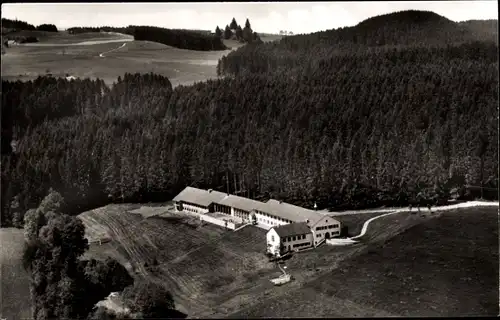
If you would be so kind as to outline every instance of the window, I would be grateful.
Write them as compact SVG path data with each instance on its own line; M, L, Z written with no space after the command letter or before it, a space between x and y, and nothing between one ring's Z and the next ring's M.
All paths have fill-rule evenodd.
M293 241L296 241L296 236L293 236Z
M275 241L274 236L273 234L271 237L271 241L274 242Z
M320 227L316 227L316 229L314 230L319 231L320 229Z

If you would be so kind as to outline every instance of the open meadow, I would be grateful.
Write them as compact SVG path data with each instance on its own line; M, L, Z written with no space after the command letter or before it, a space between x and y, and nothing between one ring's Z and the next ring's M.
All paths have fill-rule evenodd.
M498 252L497 207L469 208L423 215L401 212L374 221L360 242L352 246L338 247L324 245L316 249L296 254L285 263L295 280L283 287L275 287L268 280L281 274L279 269L265 258L265 231L251 226L235 232L207 224L200 227L198 220L190 216L152 208L156 215L149 218L129 212L146 212L148 208L129 205L111 205L79 215L89 230L88 237L110 236L114 241L98 246L92 246L87 255L100 258L112 256L124 263L138 277L146 277L162 283L172 291L180 311L192 318L232 316L237 317L292 317L311 316L320 317L391 316L417 316L490 315L498 313ZM376 214L370 213L345 222L356 234L363 222ZM158 265L150 268L152 259L157 259Z
M498 316L498 207L477 207L453 210L423 216L402 212L374 221L360 244L354 245L363 247L362 253L340 262L337 268L306 284L298 290L291 290L283 296L248 308L232 315L231 317L301 317L305 316L322 317L395 316Z
M29 276L22 266L22 256L24 245L24 235L22 229L10 228L0 228L0 277L1 281L0 294L0 317L3 319L13 320L14 319L26 319L31 318L31 303L29 285Z
M63 32L53 34L31 31L46 36L40 36L40 42L27 44L13 45L5 49L5 54L2 54L2 80L32 80L41 75L51 74L55 76L63 77L67 74L77 77L101 78L108 84L111 84L126 73L146 73L153 72L168 77L173 86L184 85L217 77L216 66L219 59L231 51L198 51L179 49L158 43L147 41L134 41L132 36L112 33L85 33L73 35ZM224 43L231 49L235 49L242 45L236 41L228 40ZM279 36L270 36L262 41L273 41L279 39Z

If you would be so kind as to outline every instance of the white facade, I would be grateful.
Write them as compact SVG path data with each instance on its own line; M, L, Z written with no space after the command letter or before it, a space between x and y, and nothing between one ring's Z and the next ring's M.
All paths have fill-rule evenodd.
M256 210L252 212L256 215L257 223L265 225L269 227L284 225L291 223L292 223L292 221L276 217L261 211Z
M313 237L312 233L306 233L308 234L290 236L284 237L280 237L275 229L270 229L266 235L267 248L267 252L268 252L274 255L279 255L283 252L290 251L297 251L309 248L313 245ZM280 250L281 246L283 250Z
M272 229L267 232L266 236L267 248L267 252L268 252L274 255L279 255L280 253L280 242L281 244L280 238L276 231Z
M208 213L209 211L209 209L205 207L191 204L183 203L182 204L182 210L184 211L201 214Z
M317 221L314 225L311 225L312 234L314 241L314 246L320 242L324 239L334 238L340 236L341 224L339 221L328 216L324 216L321 220Z

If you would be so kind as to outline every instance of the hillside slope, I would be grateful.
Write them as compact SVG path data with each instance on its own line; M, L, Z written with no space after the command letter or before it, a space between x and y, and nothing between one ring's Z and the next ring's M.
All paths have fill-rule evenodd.
M400 234L388 239L387 234L369 245L365 252L341 263L337 269L306 284L298 290L290 291L283 295L260 304L256 304L231 315L230 318L291 317L354 317L387 316L406 317L495 316L499 313L498 292L498 238L497 217L498 207L484 208L479 207L443 212L434 217L428 217L426 222L417 224ZM381 219L378 226L372 228L377 233L384 233L384 229L390 229L390 225ZM384 220L400 219L399 215Z

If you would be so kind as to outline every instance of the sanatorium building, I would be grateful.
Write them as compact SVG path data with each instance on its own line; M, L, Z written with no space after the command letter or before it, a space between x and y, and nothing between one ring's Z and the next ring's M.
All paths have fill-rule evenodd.
M341 227L340 222L327 215L323 215L315 211L297 206L273 199L263 202L250 199L213 190L205 190L192 187L187 187L173 199L176 210L190 212L201 216L212 213L233 217L245 223L252 223L261 228L268 230L266 237L267 243L267 252L279 256L288 251L297 251L318 246L327 239L339 236Z

